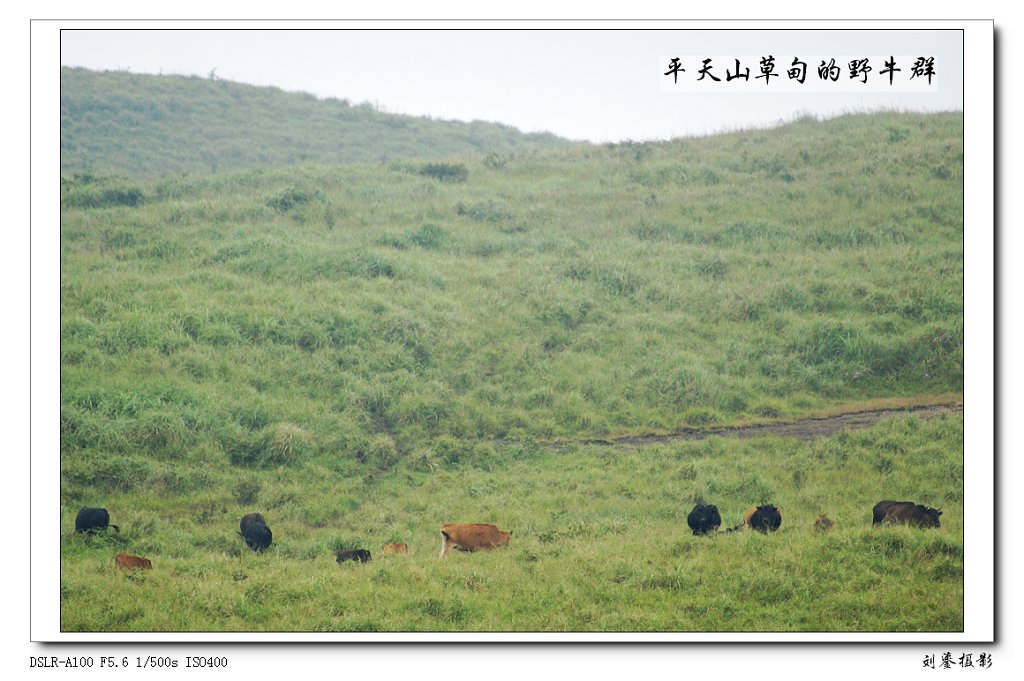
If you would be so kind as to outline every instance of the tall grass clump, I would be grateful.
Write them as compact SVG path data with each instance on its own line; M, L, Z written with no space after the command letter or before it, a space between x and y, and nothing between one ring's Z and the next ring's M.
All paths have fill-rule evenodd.
M429 163L422 166L418 172L422 175L443 182L465 182L468 178L468 170L463 164L449 163Z
M252 434L241 434L237 442L231 444L229 452L231 461L234 465L249 467L272 467L299 463L309 456L313 450L313 439L309 433L295 423L277 422L269 425Z
M86 208L135 207L140 206L145 200L145 194L142 188L125 178L114 176L98 176L88 171L74 174L69 178L61 177L61 206L68 208Z

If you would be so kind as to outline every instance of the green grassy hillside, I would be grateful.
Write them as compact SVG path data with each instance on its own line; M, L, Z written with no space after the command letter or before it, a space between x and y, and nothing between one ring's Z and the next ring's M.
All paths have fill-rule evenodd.
M66 529L80 505L107 506L128 530L119 538L64 537L61 616L69 629L647 628L945 630L962 627L962 417L907 422L806 445L778 440L667 446L630 454L596 448L546 454L537 441L780 419L899 400L922 401L963 393L963 115L874 114L696 139L415 161L252 170L147 182L80 172L63 179L61 239L61 489ZM788 515L784 533L768 538L736 534L703 543L688 536L684 516L697 497L719 504L729 524L754 502L776 501ZM515 531L513 550L430 562L441 522L490 520ZM881 498L910 498L946 509L940 531L870 530L870 507ZM114 578L113 549L134 549L166 567L132 581L141 598L130 608L102 606L101 588ZM391 539L413 543L417 555L355 571L331 563L330 549L360 543L374 551ZM262 509L275 531L275 550L261 558L246 554L235 535L238 515ZM367 603L378 593L407 592L393 613L339 604L334 595L358 582ZM750 556L760 556L787 576L762 595L745 579ZM530 603L491 611L480 594L499 584ZM839 532L818 537L810 527L819 511L838 520ZM698 577L702 566L716 569L728 591ZM868 593L880 573L888 587Z
M347 100L321 100L311 95L198 77L162 76L70 68L61 68L61 167L63 172L114 172L136 177L157 177L168 174L217 172L241 168L315 163L375 162L395 158L435 158L459 153L482 152L506 153L566 145L566 141L549 134L524 134L508 126L482 122L464 123L390 114L377 111L369 104L351 105Z
M963 627L963 596L962 415L931 420L900 419L807 445L778 439L743 441L719 439L632 451L585 447L554 454L536 449L510 449L482 464L383 476L372 481L338 475L326 468L306 473L288 469L263 477L260 488L215 484L186 494L164 494L153 488L113 496L108 503L121 535L62 535L61 618L65 631L494 631L871 632L960 631ZM737 524L748 506L769 500L782 509L782 527L770 536L744 531L696 538L686 527L686 513L699 499L718 504L725 525ZM441 523L450 521L494 522L513 533L507 549L438 558ZM871 527L871 506L883 497L914 499L943 507L942 528ZM274 531L274 544L264 555L253 555L236 535L241 514L259 507ZM151 558L152 572L119 574L112 557L123 550ZM368 564L334 563L333 549L367 547L374 556ZM410 544L408 556L380 556L380 547L394 540ZM813 521L824 512L835 522L832 531L816 532ZM65 528L73 527L74 508L62 513Z

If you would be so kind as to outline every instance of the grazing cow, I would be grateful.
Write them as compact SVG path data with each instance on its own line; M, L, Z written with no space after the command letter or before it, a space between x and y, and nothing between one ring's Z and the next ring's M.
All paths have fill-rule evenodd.
M78 512L75 523L77 532L89 531L89 532L110 527L119 533L119 526L110 524L109 512L103 508L84 507Z
M335 552L337 564L347 561L367 562L371 560L371 556L370 551L363 549L357 549L353 550L339 550Z
M272 533L269 527L265 523L257 522L253 522L248 525L245 531L242 535L245 542L251 549L257 552L262 552L270 546L272 542Z
M251 524L256 523L267 524L263 516L257 512L250 513L243 516L240 521L240 534L244 535L246 530Z
M778 530L782 522L781 511L773 505L767 504L750 509L745 516L744 522L750 529L765 533Z
M440 557L444 558L452 547L461 551L470 552L480 550L489 550L495 547L508 545L512 533L502 531L492 524L453 523L443 525L440 531L442 538Z
M815 524L815 529L819 531L827 531L833 527L833 523L826 515L822 514L817 517Z
M407 545L404 543L392 543L383 547L382 552L383 555L392 554L408 554L409 550Z
M115 557L115 563L118 568L125 569L152 569L152 562L148 559L128 554L117 554Z
M941 510L910 502L900 502L885 500L877 503L873 510L873 525L879 525L883 523L906 524L921 528L939 528Z
M721 518L716 505L707 505L700 503L688 514L687 521L689 526L694 536L705 535L717 529L721 523Z

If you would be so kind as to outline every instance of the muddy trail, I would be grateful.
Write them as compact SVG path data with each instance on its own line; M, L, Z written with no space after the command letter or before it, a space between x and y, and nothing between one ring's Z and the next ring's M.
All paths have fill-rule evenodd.
M716 428L686 429L668 434L623 436L604 438L583 438L574 440L544 443L545 447L557 450L580 445L636 447L687 440L701 440L713 436L736 438L746 438L772 436L810 441L829 436L843 430L852 430L868 427L884 419L912 415L922 418L931 418L942 414L963 413L963 405L951 403L853 412L826 417L801 419L796 421Z

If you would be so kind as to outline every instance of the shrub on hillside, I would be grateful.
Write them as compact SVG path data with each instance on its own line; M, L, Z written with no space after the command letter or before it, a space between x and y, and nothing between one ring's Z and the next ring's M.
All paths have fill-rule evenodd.
M468 178L468 171L464 164L440 163L428 163L421 167L419 171L420 174L440 181L449 182L465 182Z
M417 231L410 233L408 239L409 242L421 248L432 250L438 249L443 246L449 238L448 231L433 224L423 224Z
M515 215L507 205L489 199L484 201L467 204L460 202L456 204L455 211L457 215L468 217L475 222L497 224L514 219Z
M67 208L99 208L120 206L137 207L146 200L142 189L120 178L96 176L90 173L74 175L71 179L62 178L62 187L61 206Z
M316 193L307 192L293 187L271 197L266 202L267 206L281 212L287 212L294 208L310 202L317 198Z
M246 479L240 481L232 490L232 495L237 503L241 505L247 505L256 503L263 485L257 479Z

